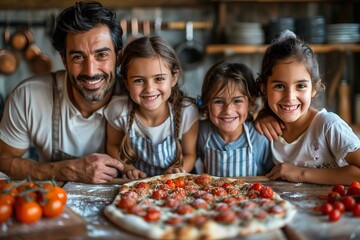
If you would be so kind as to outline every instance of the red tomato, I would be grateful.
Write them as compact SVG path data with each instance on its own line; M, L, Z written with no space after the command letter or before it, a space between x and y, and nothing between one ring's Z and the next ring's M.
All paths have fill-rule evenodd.
M355 181L351 183L350 187L355 187L360 188L360 183L357 181Z
M333 209L333 205L329 203L324 203L321 208L322 214L324 215L328 215Z
M46 217L50 218L55 217L59 215L63 212L64 204L63 206L62 200L55 198L48 201L47 202L43 207L43 215Z
M342 199L342 203L343 202L345 206L345 210L350 211L352 210L356 203L356 200L351 196L346 196Z
M336 185L332 188L332 192L337 192L342 196L344 196L346 194L346 190L344 186L345 185L338 184Z
M159 190L154 191L152 195L152 199L153 198L158 200L163 199L167 197L167 192L161 189L157 189Z
M204 173L200 175L195 178L195 182L201 185L206 185L211 183L212 179L213 178L209 175Z
M175 217L177 216L173 217L170 217L166 222L167 224L172 225L178 225L182 223L183 221L183 219L179 217Z
M332 192L328 194L327 198L327 202L332 204L338 201L341 197L340 193L336 192Z
M181 215L185 215L186 214L191 213L195 210L190 206L192 205L185 204L184 205L180 205L177 210L177 213Z
M341 218L342 214L342 212L338 209L333 209L329 214L329 221L333 222L337 221Z
M222 188L226 188L225 189L229 187L233 187L233 185L232 184L227 182L226 184L225 182L222 186Z
M236 216L235 212L231 210L226 210L228 211L224 211L217 213L219 214L214 217L215 220L223 223L231 223L235 221L236 220Z
M336 209L340 210L342 213L345 212L345 207L344 203L340 202L336 202L335 204L334 202L333 208Z
M360 195L360 189L359 187L351 186L348 188L347 195Z
M169 187L173 189L174 188L176 187L175 182L171 179L169 179L165 181L165 184L169 186Z
M0 202L4 202L10 204L8 205L13 205L15 201L15 198L9 194L5 194L7 195L0 195Z
M273 190L272 188L267 186L263 186L261 190L260 191L260 196L263 198L271 199L273 196Z
M144 217L145 220L149 222L155 222L160 220L161 218L160 210L156 208L149 208L149 210L148 208Z
M355 204L355 205L352 210L353 214L353 216L358 217L360 217L360 204Z
M11 205L6 202L0 202L0 223L6 222L11 216L13 211L12 205Z
M15 212L17 220L23 223L27 223L28 224L33 223L37 221L41 218L42 214L42 209L38 203L34 201L28 202L24 201L20 203L15 207Z
M2 189L1 189L3 194L4 193L5 193L10 195L14 197L18 196L19 192L18 189L13 186L14 185L13 181L12 183L5 183L1 185Z
M136 188L140 189L143 188L147 189L151 189L151 187L148 183L144 182L139 182L136 186Z
M118 203L118 207L122 209L128 209L133 207L137 204L135 199L131 197L123 197L123 199L122 197Z
M57 186L55 186L53 190L55 193L58 199L61 200L62 204L65 205L66 205L67 197L66 191L62 188Z
M176 187L181 188L183 188L185 185L185 181L184 180L180 178L178 178L174 179L174 180Z
M251 188L253 190L260 191L262 189L263 185L259 183L254 183Z

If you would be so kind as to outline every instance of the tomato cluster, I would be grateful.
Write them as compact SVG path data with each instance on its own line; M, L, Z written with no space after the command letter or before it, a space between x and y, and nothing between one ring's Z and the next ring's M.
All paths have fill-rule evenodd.
M41 217L45 217L49 218L58 216L62 213L67 200L67 195L64 189L58 186L53 182L37 182L27 179L22 181L6 181L4 180L0 181L0 223L7 222L13 215L20 222L30 224L38 221Z
M328 215L328 220L334 222L339 220L345 211L352 212L353 217L360 217L360 200L357 199L360 197L360 183L356 181L346 188L344 185L338 184L332 187L332 192L328 193L327 198L327 202L321 206L321 211L323 215Z

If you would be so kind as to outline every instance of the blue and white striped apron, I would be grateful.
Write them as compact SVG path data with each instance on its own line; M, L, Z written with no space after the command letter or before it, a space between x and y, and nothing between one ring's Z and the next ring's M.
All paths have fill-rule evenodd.
M171 124L171 133L164 141L157 145L153 145L152 141L142 136L135 136L134 126L130 129L130 141L131 145L135 152L138 158L134 165L138 169L146 173L148 177L163 174L174 162L176 155L176 142L174 136L174 127L173 116L170 112Z
M245 135L248 142L249 146L244 148L230 149L225 150L225 151L214 149L210 146L209 142L211 137L211 132L208 137L205 148L205 154L204 158L205 170L208 174L215 176L225 177L248 176L256 176L257 172L257 167L253 160L252 147L252 143L251 145L249 130L245 123L243 124L244 130Z

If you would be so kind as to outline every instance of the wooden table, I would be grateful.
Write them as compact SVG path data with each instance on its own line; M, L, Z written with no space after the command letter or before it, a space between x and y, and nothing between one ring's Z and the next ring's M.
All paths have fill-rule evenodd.
M275 239L285 240L290 239L360 239L360 218L352 217L350 213L346 213L338 222L333 223L328 221L327 216L324 216L314 210L314 207L320 205L325 201L319 196L324 196L331 191L332 186L300 183L292 183L280 181L268 181L262 183L271 187L285 199L291 202L296 206L298 211L296 215L289 224L285 228L266 233L253 235L242 239L247 239L251 240L264 239L268 240ZM96 185L68 182L63 186L68 195L67 207L84 219L84 225L81 232L79 228L69 229L74 233L64 239L129 239L134 240L144 239L120 229L111 223L103 214L104 207L112 202L119 189L120 184L104 185ZM58 231L56 234L32 234L32 239L63 239L62 233ZM16 237L11 237L8 239L30 239L26 234Z

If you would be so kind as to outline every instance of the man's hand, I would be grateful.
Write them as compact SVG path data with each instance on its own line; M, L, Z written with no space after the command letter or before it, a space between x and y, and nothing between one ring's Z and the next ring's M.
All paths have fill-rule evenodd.
M264 135L271 141L277 141L279 136L283 135L282 129L286 128L285 127L284 123L275 118L274 116L270 115L263 116L259 117L255 120L254 125L256 129L260 134Z
M100 154L94 153L78 159L71 160L65 161L71 165L77 176L75 176L75 181L87 183L106 183L110 181L117 176L117 170L121 171L124 169L124 165L118 160L113 158L106 154ZM66 179L66 171L64 171L65 177ZM73 173L68 172L72 175Z

